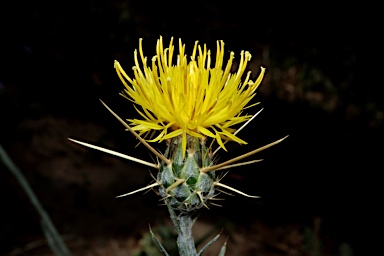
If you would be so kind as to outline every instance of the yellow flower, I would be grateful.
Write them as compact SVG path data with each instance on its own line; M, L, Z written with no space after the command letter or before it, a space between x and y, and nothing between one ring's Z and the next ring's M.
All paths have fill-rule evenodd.
M159 136L149 141L161 141L178 136L182 137L183 152L185 152L187 135L200 138L206 136L216 139L219 145L225 150L223 139L235 141L242 144L247 143L234 135L235 130L232 126L243 122L249 119L250 115L241 115L249 101L255 96L255 92L262 80L266 69L261 66L261 72L254 83L250 78L250 70L242 83L241 79L251 57L251 53L242 51L237 73L230 73L235 53L230 52L230 58L223 70L224 48L224 41L218 41L215 61L212 68L211 51L207 49L205 44L203 48L196 42L189 62L185 53L185 47L179 39L179 52L175 64L173 59L174 47L172 38L168 48L163 49L163 41L161 36L156 45L156 55L152 59L152 67L147 67L147 60L143 53L142 46L142 38L139 42L139 51L142 68L139 63L137 49L134 53L135 66L133 67L134 75L133 79L128 76L119 63L115 60L115 68L119 77L125 86L123 96L140 106L142 110L136 109L143 119L129 119L134 129L141 135L156 130L160 132Z

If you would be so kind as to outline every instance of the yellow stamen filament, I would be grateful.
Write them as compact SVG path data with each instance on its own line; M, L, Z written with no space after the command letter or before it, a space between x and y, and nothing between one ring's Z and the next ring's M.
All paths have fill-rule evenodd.
M133 77L128 76L119 63L115 60L115 68L118 75L125 87L123 95L134 103L143 109L139 113L144 119L130 119L133 129L141 134L156 130L161 134L151 141L161 141L178 136L184 137L188 135L201 138L205 136L211 137L219 143L220 147L225 148L222 140L232 140L242 144L247 143L233 134L234 129L230 127L246 121L252 116L248 115L240 116L241 112L255 95L256 90L260 84L265 72L265 68L261 67L261 73L254 83L250 78L251 72L247 73L243 83L241 80L251 56L249 52L241 51L238 69L235 74L230 72L234 57L234 52L230 53L229 59L223 71L224 57L224 42L218 40L215 60L211 58L211 51L207 49L206 44L202 47L196 41L189 62L185 50L185 45L179 40L178 55L173 57L175 50L172 38L168 47L164 49L162 37L157 41L156 54L152 59L151 68L147 64L147 59L144 55L142 48L142 40L139 41L139 50L134 52L134 58ZM186 144L183 137L183 153L185 156Z

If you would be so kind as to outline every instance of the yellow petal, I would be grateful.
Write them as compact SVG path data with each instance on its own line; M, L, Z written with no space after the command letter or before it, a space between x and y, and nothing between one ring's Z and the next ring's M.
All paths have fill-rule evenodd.
M173 131L168 134L164 135L165 136L161 139L164 140L169 139L175 137L176 137L182 134L183 132L183 130L182 129L178 129L178 130Z
M119 63L115 60L115 67L117 74L124 86L123 96L141 107L134 106L143 120L134 119L130 120L134 130L141 134L154 130L160 133L153 141L159 141L182 135L185 149L187 144L186 139L187 135L200 138L204 136L215 138L219 144L223 148L222 138L229 138L239 143L246 143L233 135L234 129L228 127L244 122L249 119L248 115L242 116L242 111L247 108L247 105L255 95L255 91L260 84L265 74L265 68L261 67L260 73L255 82L250 80L251 72L244 73L252 55L246 51L241 52L236 73L231 73L233 61L235 55L232 51L226 61L225 56L224 41L217 41L215 59L211 58L211 52L205 45L201 46L196 40L191 57L187 56L184 45L180 39L178 43L178 54L175 49L172 37L168 47L164 49L163 40L161 36L156 45L156 54L151 60L150 66L147 65L147 59L142 48L142 38L139 42L139 48L134 53L134 60L133 75L128 76ZM221 127L222 132L211 132L215 127ZM167 134L169 128L171 132Z
M216 133L216 139L220 147L224 149L226 151L227 151L225 147L223 142L222 141L219 133Z
M202 133L207 136L214 138L215 138L215 134L214 134L210 131L207 129L201 126L198 126L197 129Z

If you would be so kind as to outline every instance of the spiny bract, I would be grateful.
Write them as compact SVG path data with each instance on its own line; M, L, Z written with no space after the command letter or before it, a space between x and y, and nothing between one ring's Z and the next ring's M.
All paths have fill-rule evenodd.
M176 137L168 140L168 146L165 152L164 156L171 160L171 164L161 163L157 177L157 182L161 184L159 190L160 194L173 209L186 212L203 207L203 206L207 207L208 200L213 198L214 194L214 186L215 176L214 172L205 173L199 170L203 167L207 167L211 165L211 155L208 151L205 145L205 140L199 140L198 138L188 137L187 142L187 154L183 160L182 147L180 141L181 137Z

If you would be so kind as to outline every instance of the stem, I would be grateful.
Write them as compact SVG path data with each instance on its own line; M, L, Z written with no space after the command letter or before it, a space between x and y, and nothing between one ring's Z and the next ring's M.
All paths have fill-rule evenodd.
M52 250L56 255L63 256L67 256L71 255L70 251L62 239L52 222L48 214L44 209L37 197L33 191L32 188L26 178L10 158L6 152L0 144L0 158L4 163L5 165L16 178L19 183L29 198L32 204L35 208L41 218L41 222L43 230L49 245Z
M197 252L192 234L192 228L194 221L191 217L192 213L187 213L181 214L177 216L172 208L169 204L167 204L171 219L178 234L177 243L177 244L179 251L180 256L196 256Z
M192 229L193 221L190 215L186 214L187 215L180 215L178 218L180 230L179 235L178 233L177 243L179 250L180 256L196 256L197 254L194 241L192 234Z

